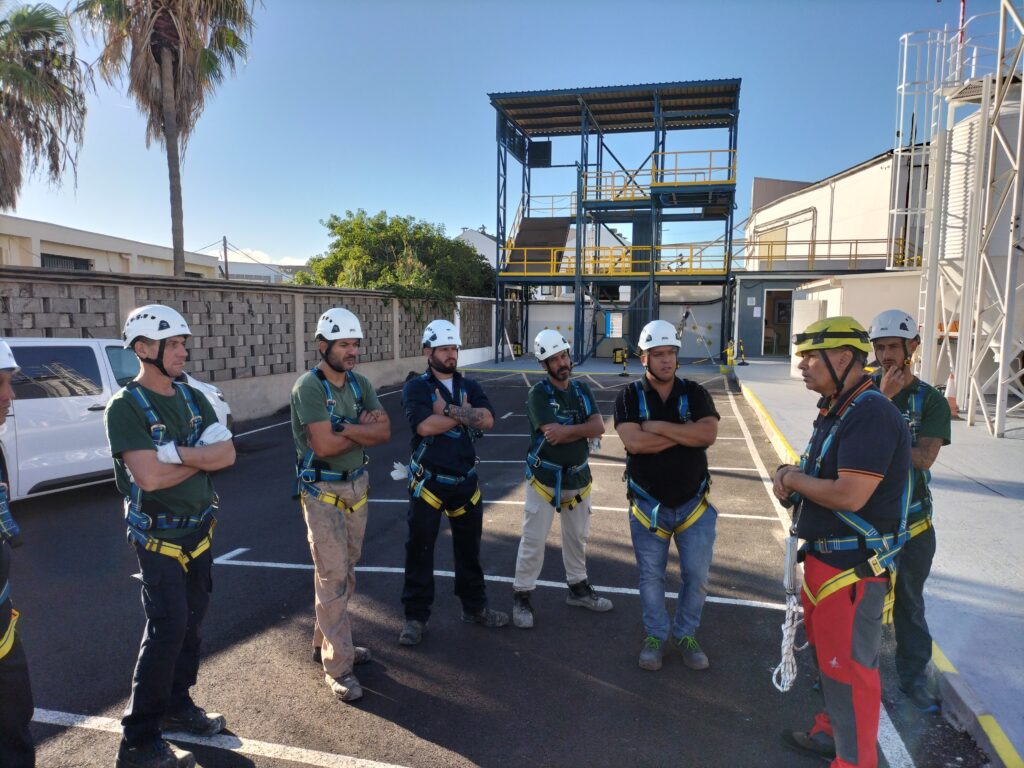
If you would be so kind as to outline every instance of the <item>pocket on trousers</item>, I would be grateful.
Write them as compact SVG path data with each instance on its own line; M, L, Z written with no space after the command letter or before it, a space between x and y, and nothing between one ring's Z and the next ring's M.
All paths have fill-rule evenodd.
M147 619L154 620L168 616L167 601L162 591L160 574L151 574L139 573L132 576L142 583L142 602Z

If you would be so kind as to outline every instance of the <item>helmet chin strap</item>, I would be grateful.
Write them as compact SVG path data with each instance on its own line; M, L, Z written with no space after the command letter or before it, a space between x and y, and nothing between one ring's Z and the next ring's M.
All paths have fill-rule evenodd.
M346 371L343 367L338 367L331 362L329 358L330 353L336 340L326 340L327 346L325 350L321 354L321 358L328 366L330 368L337 373L345 375Z
M852 359L843 372L842 376L838 376L827 355L825 350L819 350L819 355L825 364L836 386L836 389L833 397L837 397L843 389L843 385L852 365Z
M166 343L166 339L161 339L159 342L157 357L154 359L139 357L141 362L153 366L165 376L171 378L165 367L163 362Z

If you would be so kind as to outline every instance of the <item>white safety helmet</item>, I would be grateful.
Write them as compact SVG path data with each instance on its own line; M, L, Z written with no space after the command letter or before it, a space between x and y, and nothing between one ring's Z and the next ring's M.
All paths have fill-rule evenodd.
M433 321L427 325L424 331L422 339L422 346L433 348L453 345L461 347L462 343L457 330L451 322L443 319L439 319Z
M332 341L340 339L364 339L360 323L355 314L344 308L336 307L328 310L319 318L314 339Z
M124 347L130 349L137 339L144 338L155 341L170 338L176 336L192 336L188 325L182 315L172 308L156 304L139 307L130 312L124 326L123 333Z
M15 373L19 368L15 360L12 350L6 341L0 340L0 371L11 373Z
M869 336L870 340L874 341L881 338L892 337L913 340L919 337L917 322L910 314L898 309L890 309L882 312L875 317L870 325Z
M666 320L653 320L645 325L641 331L639 339L639 348L644 351L661 346L673 346L681 349L681 344L674 326Z
M571 345L559 331L551 329L543 329L536 337L534 341L534 352L535 356L539 361L543 361L551 357L564 350L571 350Z

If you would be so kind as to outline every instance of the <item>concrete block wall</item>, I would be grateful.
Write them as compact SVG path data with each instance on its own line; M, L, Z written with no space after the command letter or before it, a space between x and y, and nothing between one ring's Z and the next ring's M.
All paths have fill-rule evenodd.
M303 332L305 340L305 368L309 369L320 361L318 345L314 339L317 322L325 310L334 307L343 307L351 311L359 318L364 337L360 349L360 362L372 362L394 358L393 317L392 297L383 294L371 295L339 296L338 292L303 295Z
M90 284L40 282L29 280L5 280L0 283L0 336L13 336L75 338L118 338L121 333L121 321L118 309L118 292L116 287Z
M463 347L467 349L493 346L492 309L494 302L468 299L461 299L459 303L460 317L460 336L463 343Z
M436 319L446 319L454 323L454 307L444 308L437 304L430 302L401 299L398 301L400 312L400 357L422 357L422 344L423 332L427 324Z

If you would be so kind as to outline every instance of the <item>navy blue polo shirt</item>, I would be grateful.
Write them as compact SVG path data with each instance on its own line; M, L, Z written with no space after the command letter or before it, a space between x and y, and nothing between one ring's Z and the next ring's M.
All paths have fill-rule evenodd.
M898 531L907 479L912 466L910 432L900 411L882 393L864 395L852 403L863 392L878 389L866 375L860 383L818 414L807 453L806 472L812 474L824 442L846 406L850 403L827 452L822 458L821 467L816 476L825 479L838 479L840 474L862 475L880 479L880 483L863 508L854 512L884 534ZM801 506L796 535L805 540L848 536L855 533L830 510L806 498ZM866 561L874 552L865 547L858 550L815 554L819 559L835 568L846 569Z
M417 434L417 425L433 414L433 397L438 391L447 403L487 409L494 416L494 410L480 384L456 372L452 378L453 392L449 393L447 387L428 369L427 373L406 382L402 394L403 407L412 432L411 449L414 453L425 438ZM475 466L476 458L474 445L466 428L458 428L459 437L452 437L442 434L434 436L421 459L426 468L445 474L464 475Z
M656 454L627 454L627 474L640 487L665 506L677 507L694 497L708 472L706 449L676 444ZM710 395L700 384L676 377L668 398L664 402L645 376L640 381L649 414L649 420L684 423L679 413L679 399L685 393L688 399L689 421L693 422L709 416L720 419ZM614 417L615 426L625 422L642 424L636 384L632 382L622 387L616 399Z

